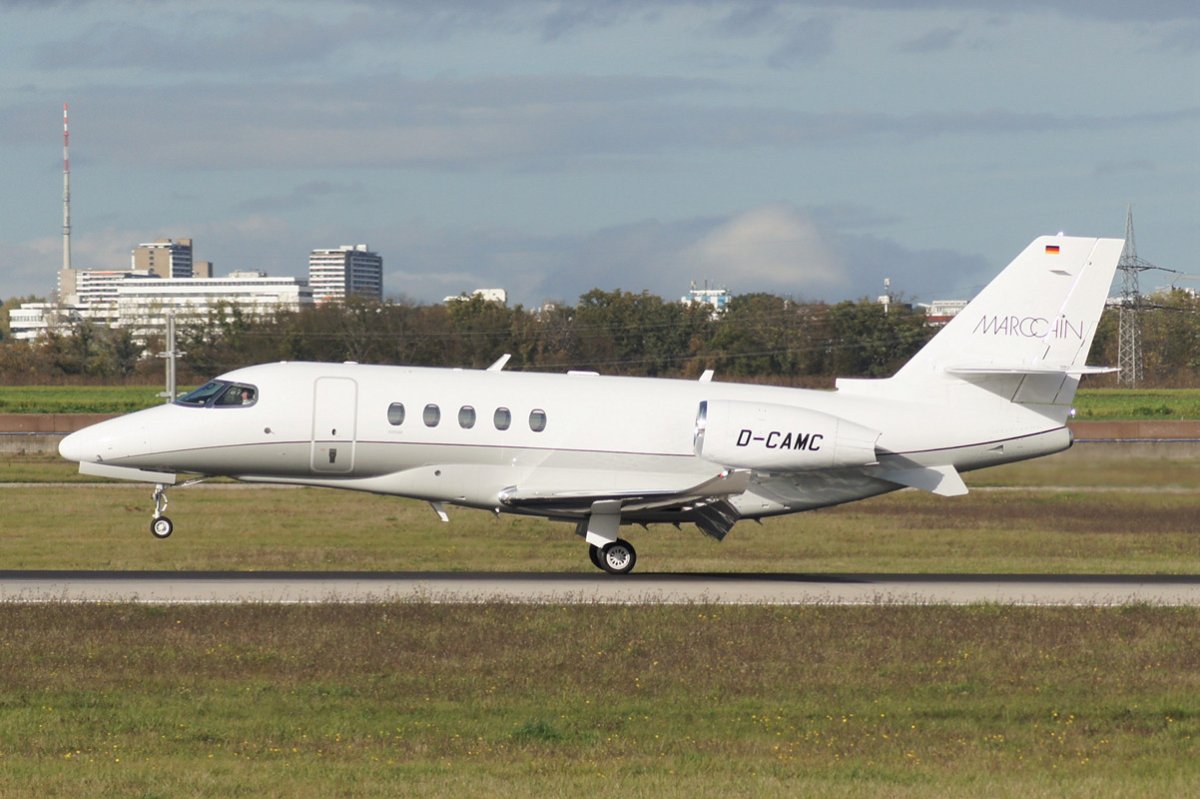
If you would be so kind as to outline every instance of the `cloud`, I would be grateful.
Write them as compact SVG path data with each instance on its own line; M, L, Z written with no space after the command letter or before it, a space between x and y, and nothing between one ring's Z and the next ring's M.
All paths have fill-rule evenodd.
M1152 161L1145 159L1126 159L1124 160L1114 160L1097 163L1092 172L1093 176L1100 177L1116 176L1138 174L1152 174L1158 170Z
M921 54L950 50L959 42L965 30L965 26L941 27L932 29L921 35L907 40L901 43L898 48L901 52Z
M971 299L1019 251L982 254L961 252L948 248L928 247L914 249L891 239L865 234L835 234L830 234L830 245L848 265L847 270L852 277L851 290L841 298L875 297L882 292L885 278L890 279L891 290L902 299L924 301L936 299Z
M259 168L420 168L441 171L500 167L516 171L580 170L591 165L610 169L621 161L640 170L642 159L713 149L723 152L752 148L850 147L961 136L1009 137L1028 134L1160 129L1200 120L1200 106L1156 112L1076 113L1039 110L920 111L909 113L834 110L826 112L751 105L733 98L731 88L712 81L663 77L547 77L407 80L378 75L374 78L309 84L258 82L240 86L204 83L157 87L100 86L82 92L87 99L72 104L73 122L86 125L87 157L94 162L157 170L175 167L208 171ZM0 107L0 141L18 145L44 142L54 119L43 103Z
M343 204L352 203L365 203L367 199L367 190L361 182L337 182L325 180L315 180L294 186L287 194L265 195L244 200L235 205L236 211L275 214L313 207L329 200L333 200Z
M1166 49L1189 54L1200 51L1200 20L1187 23L1173 25L1163 33L1161 41L1162 47Z
M538 304L548 299L572 302L590 289L647 291L671 300L683 295L693 281L725 286L738 293L765 291L793 297L842 298L856 294L855 276L835 247L836 233L822 227L808 212L787 204L769 204L724 217L697 217L666 222L646 220L575 235L543 236L493 231L408 233L403 241L392 241L387 246L404 255L396 273L441 273L472 277L471 281L449 286L439 281L436 290L419 285L391 285L387 288L424 300L485 286L504 286L515 303Z
M827 17L815 17L802 20L786 27L782 42L774 48L767 58L767 64L775 68L784 69L807 65L820 61L832 53L834 46L834 21Z
M736 294L761 291L804 300L838 301L879 295L885 277L891 278L894 291L909 299L970 299L1014 253L975 254L935 247L913 249L894 240L857 232L861 220L879 217L868 209L802 209L786 204L768 204L723 217L699 217L666 222L647 220L571 236L546 237L477 231L453 236L448 232L387 244L412 266L396 270L417 275L453 275L457 279L427 283L423 276L387 284L388 291L427 301L485 286L506 287L511 301L533 306L549 299L573 303L589 289L647 291L669 300L682 296L693 282L726 287Z
M718 271L729 276L730 283L791 294L820 292L833 288L845 288L849 281L844 266L832 251L812 218L791 205L779 204L754 208L731 219L712 230L684 254L705 275Z
M218 14L182 11L168 7L160 10L164 16L151 25L127 19L96 22L69 39L41 44L32 62L41 70L88 69L152 69L157 72L178 73L192 72L241 74L250 69L300 63L310 66L328 59L336 50L350 46L347 38L322 29L318 21L269 12ZM186 35L163 35L172 29L186 31Z

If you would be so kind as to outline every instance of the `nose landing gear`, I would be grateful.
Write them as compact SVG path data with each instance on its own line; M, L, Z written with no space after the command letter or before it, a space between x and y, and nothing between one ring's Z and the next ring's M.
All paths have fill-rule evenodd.
M155 508L150 526L150 530L153 536L159 539L165 539L173 533L173 522L163 514L169 504L166 494L166 485L157 483L153 495Z

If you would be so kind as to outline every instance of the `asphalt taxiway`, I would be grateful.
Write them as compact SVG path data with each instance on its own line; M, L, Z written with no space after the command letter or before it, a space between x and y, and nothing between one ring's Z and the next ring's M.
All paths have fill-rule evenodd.
M151 604L378 602L409 601L459 603L505 602L520 603L666 604L697 603L787 605L956 605L986 603L1056 606L1110 606L1136 604L1171 606L1200 606L1200 576L1178 575L760 574L683 574L639 573L618 577L594 573L304 572L0 571L0 602L127 602Z

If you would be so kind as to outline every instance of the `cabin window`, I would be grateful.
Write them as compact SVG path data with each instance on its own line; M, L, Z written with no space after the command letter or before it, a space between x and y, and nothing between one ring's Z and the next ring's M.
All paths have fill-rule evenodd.
M458 421L461 427L465 429L470 429L475 425L476 419L476 414L475 409L471 406L462 406L459 411L458 416Z
M423 413L423 421L426 426L431 427L436 427L440 421L440 409L438 405L434 404L429 404L425 406Z
M230 383L226 381L213 380L175 400L176 404L193 407L236 407L253 405L257 399L257 388L251 385Z
M497 430L507 430L511 424L511 413L507 407L498 407L494 414L494 424Z
M187 393L175 400L175 404L198 407L204 407L212 400L223 392L230 385L223 381L213 380L192 391Z
M253 405L256 401L257 397L257 392L255 388L251 386L237 384L233 384L215 401L214 405L221 407L232 407Z
M405 421L405 407L402 403L396 402L389 405L387 412L387 419L389 423L394 426L399 426Z
M529 420L529 424L532 431L537 432L541 432L546 428L547 418L545 411L540 409L535 409L530 413Z

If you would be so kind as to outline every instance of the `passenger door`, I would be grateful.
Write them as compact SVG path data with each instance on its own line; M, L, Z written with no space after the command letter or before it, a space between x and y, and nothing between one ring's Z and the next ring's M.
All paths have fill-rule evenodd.
M313 471L325 473L349 473L354 467L357 404L357 383L351 378L323 377L315 381L314 392L311 464Z

